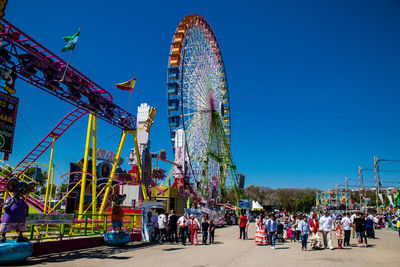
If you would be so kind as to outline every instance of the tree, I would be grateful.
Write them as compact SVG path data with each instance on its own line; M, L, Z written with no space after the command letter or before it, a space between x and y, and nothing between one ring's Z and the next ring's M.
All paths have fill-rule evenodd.
M315 203L315 193L320 190L307 188L302 189L296 188L283 188L273 189L266 187L250 185L244 189L245 198L254 200L258 202L263 205L273 206L278 208L282 210L292 211L296 211L298 208L297 201L303 197L308 196L309 198L305 199L300 202L301 209L309 210L310 203L312 198L314 199L311 208Z
M301 198L296 201L296 210L299 211L306 212L310 212L313 207L315 206L316 200L315 194L313 195L307 195Z
M68 184L64 183L61 184L61 185L57 187L57 193L67 193L68 189Z
M31 178L35 181L36 181L36 189L40 194L44 194L46 190L48 174L47 171L43 171L40 167L30 167L23 173L27 176Z

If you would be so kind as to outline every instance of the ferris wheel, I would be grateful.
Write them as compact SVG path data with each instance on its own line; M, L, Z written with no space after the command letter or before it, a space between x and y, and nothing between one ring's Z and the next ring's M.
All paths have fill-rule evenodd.
M181 129L185 131L185 141L191 182L195 184L197 190L203 198L208 196L211 183L217 179L221 186L225 185L227 161L226 157L230 144L231 124L229 98L225 69L218 43L213 31L205 19L198 15L189 15L184 18L177 27L172 41L169 58L167 81L167 90L169 125L172 147L174 147L176 130Z

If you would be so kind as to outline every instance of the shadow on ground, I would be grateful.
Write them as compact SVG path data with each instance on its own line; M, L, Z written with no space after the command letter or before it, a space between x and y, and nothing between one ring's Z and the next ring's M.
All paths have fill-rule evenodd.
M121 247L111 247L105 246L87 249L57 253L45 255L37 257L29 257L26 261L22 262L17 262L8 264L8 266L20 266L41 265L45 263L56 263L72 261L78 259L86 258L121 260L127 260L133 257L117 256L114 254L118 254L131 251L138 250L149 247L156 246L156 244L140 243L132 243Z

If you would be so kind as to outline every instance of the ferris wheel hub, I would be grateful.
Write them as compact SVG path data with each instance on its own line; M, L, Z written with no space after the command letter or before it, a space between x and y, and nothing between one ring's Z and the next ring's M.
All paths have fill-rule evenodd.
M207 97L208 101L208 105L211 112L214 112L216 109L216 99L214 91L210 89L208 92L208 96Z

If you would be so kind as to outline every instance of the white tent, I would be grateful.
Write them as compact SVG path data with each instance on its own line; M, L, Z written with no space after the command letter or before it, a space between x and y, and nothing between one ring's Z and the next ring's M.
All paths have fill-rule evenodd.
M263 210L263 208L258 202L253 200L252 203L252 211L257 210Z

